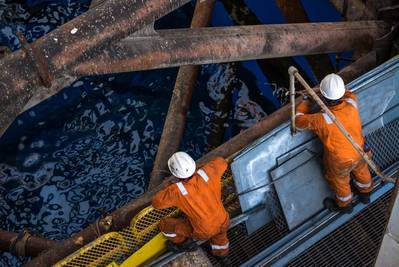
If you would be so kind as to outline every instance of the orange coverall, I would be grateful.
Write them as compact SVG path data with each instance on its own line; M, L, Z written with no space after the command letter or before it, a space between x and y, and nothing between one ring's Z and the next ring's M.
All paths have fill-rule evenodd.
M323 157L325 169L325 178L335 194L336 201L339 206L343 207L351 203L352 198L352 194L350 186L350 175L351 171L355 175L354 183L361 193L367 193L371 192L373 188L372 179L367 164L329 117L326 113L319 112L314 114L308 114L310 110L310 101L304 101L297 107L296 120L296 125L298 129L305 129L312 130L321 140L324 146L324 153ZM364 145L364 138L362 134L362 126L358 109L359 104L355 95L349 91L346 91L341 103L335 106L328 107L331 111L343 125L348 132L362 148Z
M219 157L214 160L209 162L196 171L191 178L185 180L181 179L178 183L172 184L157 193L152 202L153 207L157 209L165 209L173 206L179 208L187 217L187 219L166 218L162 220L159 225L160 230L169 240L180 245L190 237L196 240L210 240L213 255L222 256L228 254L229 242L227 236L227 232L229 224L229 216L224 207L221 198L221 178L227 167L227 163L225 159Z

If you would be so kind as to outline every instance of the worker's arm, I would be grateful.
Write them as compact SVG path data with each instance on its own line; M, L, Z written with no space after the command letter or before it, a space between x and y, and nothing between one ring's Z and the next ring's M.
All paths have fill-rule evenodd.
M157 209L164 209L175 206L175 201L177 197L174 188L177 185L172 184L157 193L154 197L152 201L152 206Z
M345 95L344 93L343 99L350 99L354 100L358 105L359 102L355 94L348 90L346 90Z
M209 179L216 181L220 181L220 177L221 178L228 167L228 162L222 157L217 157L213 160L208 162L200 168L197 172L201 175L201 168L206 173Z
M221 177L224 173L228 167L228 163L227 160L222 157L216 157L212 162L213 165L218 177Z
M310 112L311 108L311 102L308 100L304 100L296 107L296 111L295 124L296 128L302 130L314 130L315 128L315 122L317 119L318 114L307 114Z
M300 104L297 105L296 110L296 115L300 115L307 114L311 111L312 104L311 101L307 100L303 100Z

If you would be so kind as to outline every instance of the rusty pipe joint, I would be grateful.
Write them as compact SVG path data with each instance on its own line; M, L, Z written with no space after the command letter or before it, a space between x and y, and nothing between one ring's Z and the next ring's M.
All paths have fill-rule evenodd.
M295 87L295 74L299 72L298 71L294 66L290 66L288 70L290 86L290 94L291 114L291 134L293 137L296 133L296 128L295 121L296 111L295 94L296 96Z

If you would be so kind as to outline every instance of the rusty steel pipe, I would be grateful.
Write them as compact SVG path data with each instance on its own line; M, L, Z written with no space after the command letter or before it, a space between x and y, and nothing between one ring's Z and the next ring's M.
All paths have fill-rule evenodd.
M68 74L73 66L91 59L102 52L104 48L119 40L124 38L189 1L190 0L108 0L101 5L89 10L80 16L72 20L34 42L11 54L4 57L0 62L0 93L1 97L0 120L0 135L2 135L6 128L21 111L29 99L35 94L36 90L41 90L40 85L51 86L54 80Z
M200 158L196 163L202 164L218 156L227 157L231 156L269 132L281 124L289 120L290 112L290 105L286 105L250 128L242 132L225 143ZM53 264L82 247L86 244L94 240L97 236L97 228L102 234L107 232L106 227L103 226L102 220L96 225L90 225L70 238L52 246L24 266L47 266ZM131 218L137 214L142 209L150 204L153 197L165 185L161 184L142 195L139 199L133 200L124 206L116 210L109 215L113 217L113 226L107 231L118 231L129 225ZM359 76L374 67L376 62L375 53L372 52L343 69L338 74L343 78L346 83ZM295 102L300 103L300 98ZM350 67L350 71L346 70Z
M167 161L169 157L179 149L185 126L186 117L190 106L192 96L199 69L199 65L193 65L191 66L184 66L180 67L176 80L175 85L169 107L160 141L150 177L149 185L149 189L151 189L162 182L162 178L164 177L164 173L167 169ZM192 19L191 28L197 28L207 26L210 20L215 2L215 0L206 0L204 1L197 1Z
M26 241L25 250L25 255L16 255L19 256L36 256L44 250L49 248L56 244L59 241L50 240L39 237L34 236L30 236L28 240ZM11 243L13 239L17 238L18 234L1 230L0 231L0 251L9 251Z
M288 79L287 70L289 66L295 66L300 70L304 71L298 63L291 57L278 57L280 58L258 59L257 63L270 84L275 84L276 88L288 88ZM256 14L249 8L244 0L221 0L226 11L231 14L231 18L236 25L261 25L262 23L258 18ZM296 21L297 24L303 21Z
M124 72L172 67L193 64L206 64L267 58L271 58L347 51L359 46L359 43L371 47L375 39L387 33L389 29L388 25L381 21L362 21L358 22L311 23L268 25L187 29L179 29L159 31L157 36L152 36L137 38L126 38L119 44L109 49L94 60L83 62L74 68L72 74L79 76L117 72Z
M282 12L288 24L289 23L302 23L311 22L308 18L307 14L302 4L301 0L292 0L288 1L284 0L276 0L276 4ZM326 75L330 73L334 72L334 68L330 59L327 54L321 54L317 55L310 55L306 56L306 60L309 62L312 71L316 78L320 81Z

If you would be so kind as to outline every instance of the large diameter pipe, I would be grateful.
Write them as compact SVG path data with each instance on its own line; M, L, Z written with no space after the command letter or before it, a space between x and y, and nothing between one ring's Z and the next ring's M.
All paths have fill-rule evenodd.
M176 80L175 85L169 107L159 145L153 166L153 169L150 175L149 188L150 189L161 183L167 168L167 161L169 157L179 149L184 130L187 113L189 109L193 92L199 69L199 65L191 65L189 66L182 66L179 70ZM215 2L215 0L206 0L204 1L197 1L192 20L191 28L206 27L210 20Z
M90 225L72 237L59 243L54 245L34 259L24 266L47 266L53 264L77 250L86 244L94 240L97 236L97 231L103 234L109 231L118 231L128 226L132 217L145 207L149 206L152 199L157 192L164 187L160 185L144 194L140 198L132 201L120 208L116 210L109 215L113 218L113 223L111 228L104 227L102 220L97 224ZM225 143L199 159L196 163L201 164L213 159L218 156L226 157L230 157L256 140L269 132L281 124L289 120L290 112L290 105L286 105L250 128L242 132ZM373 67L376 61L375 57L375 53L370 53L350 65L351 71L345 72L348 67L343 69L338 73L346 83L350 81L364 73ZM297 99L297 103L300 103L300 99Z
M162 68L193 64L205 64L247 60L317 54L352 50L360 45L371 47L375 39L388 32L389 26L381 21L363 21L357 22L311 23L227 27L191 29L160 30L158 35L139 38L126 38L118 45L111 48L95 59L83 62L74 69L72 73L78 76L124 72Z
M284 0L276 0L276 4L282 12L288 24L289 23L305 23L310 21L304 8L301 0L292 0L288 1ZM319 81L326 75L330 73L335 72L333 66L328 54L321 54L317 55L311 55L305 56L310 65L311 69L315 76Z
M51 86L54 81L69 73L70 69L77 64L91 59L102 52L104 48L119 40L124 38L189 1L185 0L108 0L103 5L93 8L25 47L7 56L0 61L0 94L1 98L0 119L0 136L12 121L23 109L29 99L35 94L36 90L40 90L40 85Z
M36 256L44 250L49 248L56 244L59 241L49 240L34 236L30 236L27 240L25 246L25 255L17 255L20 256ZM18 234L1 230L0 231L0 251L9 251L11 243L14 239L18 237Z

